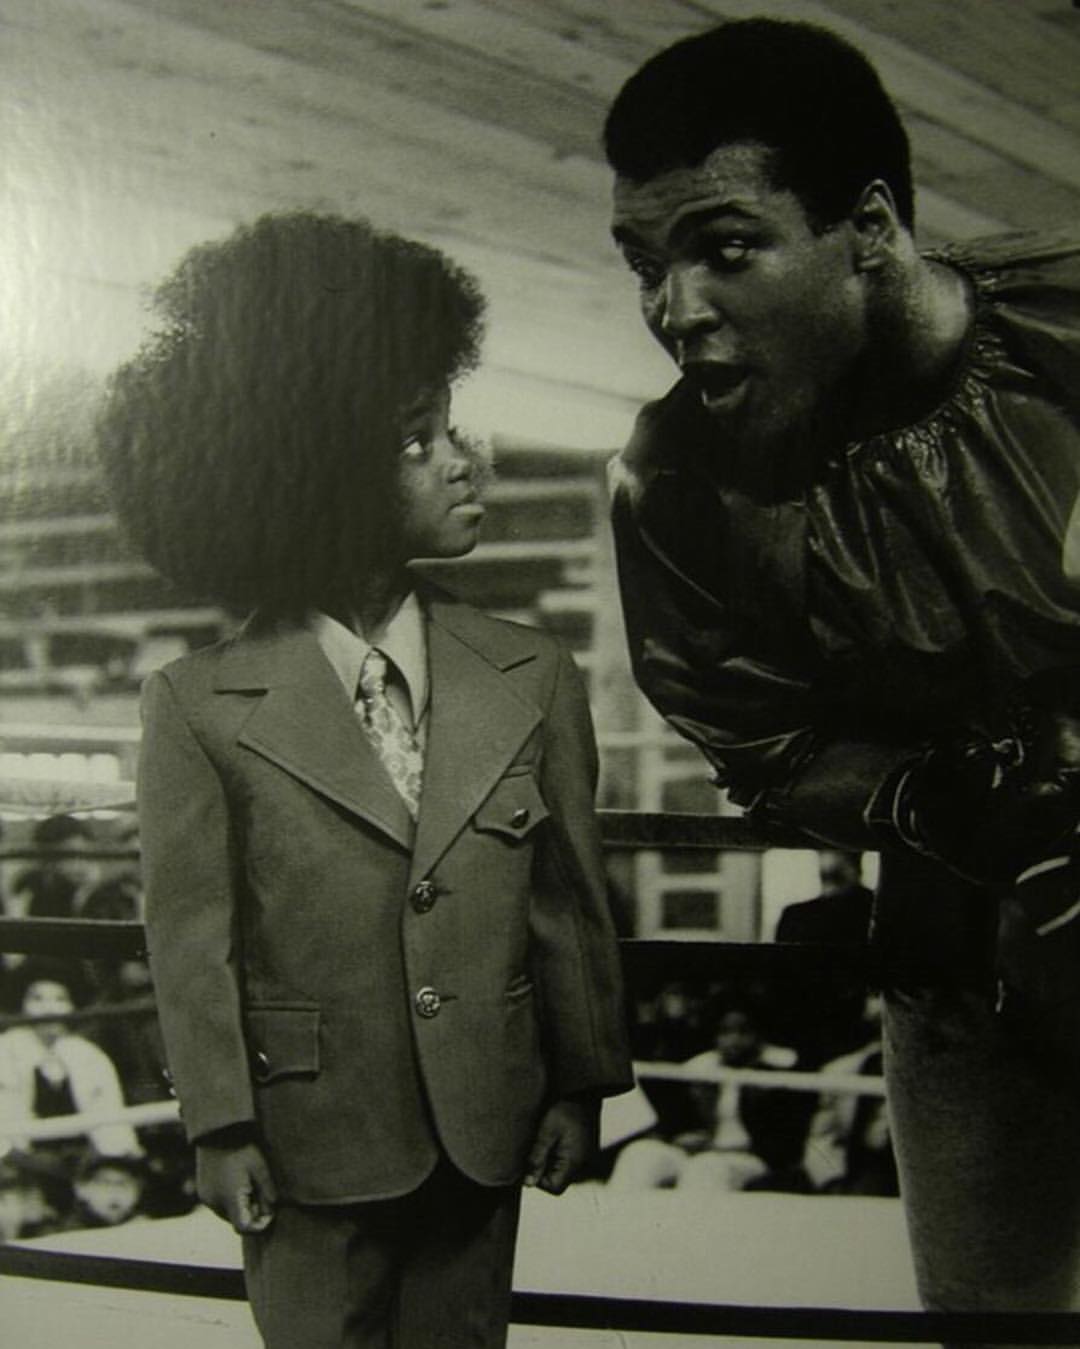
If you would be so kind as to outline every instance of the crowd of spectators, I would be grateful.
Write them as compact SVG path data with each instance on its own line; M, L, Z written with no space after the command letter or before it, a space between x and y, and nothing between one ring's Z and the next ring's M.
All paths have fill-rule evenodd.
M128 956L79 960L0 954L0 1241L82 1228L110 1226L141 1216L171 1216L194 1206L193 1162L177 1123L152 1123L137 1128L117 1117L126 1107L170 1100L170 1089L146 959ZM53 919L140 920L142 897L130 823L59 816L34 824L18 848L8 847L0 893L7 916ZM94 1115L106 1120L77 1135L44 1123L73 1115ZM25 860L10 856L21 851L35 854Z
M620 1108L635 1123L605 1149L592 1176L618 1189L683 1188L719 1194L735 1190L895 1195L898 1185L881 1090L850 1091L853 1077L881 1078L879 1002L860 985L804 978L773 984L666 982L632 991L631 1028L634 1058L642 1067L636 1102ZM3 955L0 964L0 1240L187 1212L194 1204L193 1162L178 1124L102 1124L77 1137L41 1138L32 1123L74 1113L113 1114L121 1107L168 1100L171 1094L146 960L132 957L71 961ZM28 917L139 920L143 905L131 823L58 816L26 830L29 858L5 863L0 891L5 913ZM820 894L784 908L773 936L783 943L864 944L870 920L870 893L861 883L858 856L824 851L819 857ZM822 1091L811 1091L763 1079L784 1069L822 1074ZM758 1070L753 1080L724 1077L727 1069Z
M880 1000L855 978L850 983L833 975L828 980L807 976L768 985L729 982L698 985L676 980L637 991L631 1014L633 1052L648 1113L637 1112L632 1132L611 1149L606 1168L610 1184L621 1189L682 1188L720 1192L743 1190L895 1196L899 1189L881 1084ZM872 893L860 881L860 857L830 850L819 855L820 894L785 907L773 935L776 941L836 946L865 944L869 930ZM821 1075L820 1092L764 1079L784 1069ZM732 1069L754 1069L761 1075L748 1080L724 1074ZM850 1089L859 1077L868 1078L865 1092ZM678 1065L678 1072L667 1076L662 1065Z

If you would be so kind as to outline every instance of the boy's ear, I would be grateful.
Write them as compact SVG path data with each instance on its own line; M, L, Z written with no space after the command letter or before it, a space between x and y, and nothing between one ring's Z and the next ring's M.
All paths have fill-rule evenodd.
M861 192L849 217L852 231L853 255L856 270L866 272L878 270L894 258L899 238L903 229L891 190L882 179L871 181Z

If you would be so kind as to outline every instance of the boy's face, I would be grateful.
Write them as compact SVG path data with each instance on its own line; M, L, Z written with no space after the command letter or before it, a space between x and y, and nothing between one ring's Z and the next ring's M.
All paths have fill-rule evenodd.
M473 454L455 440L449 429L450 391L444 390L418 403L406 414L399 466L399 498L401 505L400 539L403 559L460 557L474 548L484 513L474 478Z

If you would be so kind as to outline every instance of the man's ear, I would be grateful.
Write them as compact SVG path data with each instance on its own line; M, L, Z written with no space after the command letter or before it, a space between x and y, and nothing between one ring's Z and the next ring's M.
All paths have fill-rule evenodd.
M849 216L852 233L854 263L858 271L868 272L878 270L889 263L895 256L903 229L891 190L883 180L874 180L863 189Z

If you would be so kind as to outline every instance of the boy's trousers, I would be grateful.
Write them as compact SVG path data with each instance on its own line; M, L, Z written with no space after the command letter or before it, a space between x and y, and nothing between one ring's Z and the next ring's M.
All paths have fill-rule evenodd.
M515 1241L520 1207L521 1186L485 1187L470 1181L444 1160L417 1190L399 1198L341 1206L281 1205L267 1231L244 1239L245 1277L255 1320L268 1349L502 1349L506 1342Z

